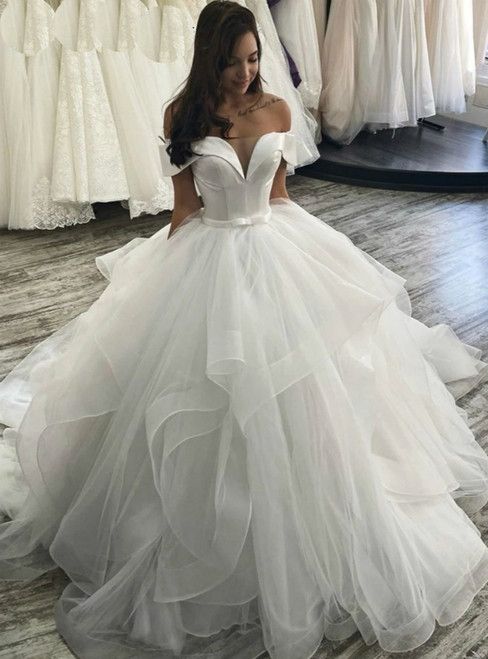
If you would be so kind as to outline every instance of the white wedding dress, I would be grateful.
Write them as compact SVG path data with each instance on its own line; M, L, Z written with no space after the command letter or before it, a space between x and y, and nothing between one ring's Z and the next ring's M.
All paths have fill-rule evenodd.
M426 30L434 96L437 111L455 112L462 113L466 111L465 95L469 96L475 93L476 73L472 0L425 0L426 22Z
M298 3L294 0L282 0L271 7L271 14L281 41L294 60L301 78L301 83L297 88L301 95L305 107L316 110L318 106L322 85L320 52L318 40L316 36L316 25L312 0L308 0Z
M12 501L1 502L14 519L0 525L0 575L7 579L29 579L59 564L71 580L55 609L58 629L78 657L179 657L215 659L255 659L266 649L274 659L308 659L324 637L343 640L359 629L367 644L378 641L386 651L405 651L420 645L432 634L436 620L445 626L460 617L488 578L488 550L467 513L480 509L488 499L488 457L475 440L455 399L487 377L488 365L480 360L480 350L463 344L445 324L429 328L411 317L405 280L353 245L350 240L289 199L269 199L273 178L282 156L291 167L315 157L292 132L268 132L246 145L246 163L228 141L210 135L193 143L195 154L187 161L206 206L189 215L168 241L168 225L148 239L138 238L96 260L110 284L92 306L37 346L0 384L0 419L7 424L0 467L11 480ZM161 145L163 169L168 176L178 171ZM226 628L218 640L206 638Z
M144 15L148 13L145 5L139 0L105 0L99 5L97 26L102 46L99 56L107 93L115 123L130 195L128 203L131 218L144 214L157 214L169 207L171 182L163 176L156 137L153 133L153 123L147 96L143 94L138 82L141 72L133 68L139 28ZM160 107L153 115L160 120ZM151 62L146 62L146 67L150 66Z
M59 76L59 46L52 37L54 10L43 0L10 0L0 19L0 227L11 229L52 229L89 221L94 216L90 204L62 203L54 201L51 194L51 181Z
M424 4L422 0L377 0L378 24L378 34L370 71L368 78L368 88L364 120L370 125L370 129L387 128L395 128L403 126L416 126L418 119L435 115L435 105L431 79L425 26Z
M59 77L59 87L53 161L52 190L53 198L59 201L76 201L82 203L106 202L129 199L130 195L118 136L98 55L102 46L98 32L101 6L99 0L63 0L55 13L54 30L55 37L62 44Z

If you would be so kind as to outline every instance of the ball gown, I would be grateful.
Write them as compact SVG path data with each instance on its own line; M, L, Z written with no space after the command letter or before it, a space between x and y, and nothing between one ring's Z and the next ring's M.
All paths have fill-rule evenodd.
M288 198L269 199L273 179L282 157L290 167L315 157L292 131L273 131L252 139L247 159L229 142L211 135L194 142L190 165L205 206L189 215L168 240L168 225L149 238L137 238L95 260L109 284L92 306L36 346L0 384L0 418L5 425L0 468L3 472L2 509L10 514L0 526L0 577L27 581L59 565L71 579L55 608L57 628L78 657L164 657L255 659L267 650L273 659L309 659L325 638L341 640L359 630L366 644L377 642L388 652L407 651L424 643L438 623L446 626L461 616L488 579L488 550L469 515L488 500L488 456L476 441L457 399L488 377L480 350L463 343L447 325L426 326L413 318L404 279L355 246L349 239ZM162 167L168 176L178 173L161 142Z

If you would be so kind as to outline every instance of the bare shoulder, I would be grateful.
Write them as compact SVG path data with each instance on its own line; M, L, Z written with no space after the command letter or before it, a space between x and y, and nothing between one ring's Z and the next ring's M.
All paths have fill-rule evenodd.
M166 140L170 137L171 133L172 122L174 114L178 107L180 100L176 99L169 103L164 112L163 123L163 133Z
M271 93L264 93L261 103L262 107L265 107L270 114L270 123L277 128L274 128L279 131L289 131L291 127L291 113L290 108L286 100L283 98Z

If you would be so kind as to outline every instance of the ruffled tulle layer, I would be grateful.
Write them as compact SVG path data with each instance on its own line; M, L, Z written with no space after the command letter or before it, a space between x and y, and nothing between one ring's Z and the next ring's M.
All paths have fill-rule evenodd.
M203 224L195 213L167 240L168 227L97 259L98 268L111 281L99 299L85 312L41 344L0 384L0 418L6 425L3 463L18 486L20 462L24 487L17 487L15 500L3 504L13 518L0 526L0 573L3 578L30 578L58 564L72 580L57 605L57 627L80 657L138 656L253 659L266 650L276 659L308 659L324 637L340 640L359 630L367 644L378 641L387 652L405 651L423 644L436 625L456 621L488 579L488 550L466 512L477 510L488 500L488 456L477 444L456 399L488 376L480 351L462 343L446 325L428 328L412 318L404 280L355 247L350 240L287 199L274 201L268 224L221 229Z

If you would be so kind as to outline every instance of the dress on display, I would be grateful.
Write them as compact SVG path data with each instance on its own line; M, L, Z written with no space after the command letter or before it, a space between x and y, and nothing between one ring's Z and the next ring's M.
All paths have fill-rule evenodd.
M432 86L425 28L424 4L422 0L377 0L378 20L378 28L376 46L371 66L365 115L365 121L378 127L387 127L394 128L407 125L416 126L419 118L435 115L435 106ZM364 27L360 31L364 35Z
M305 107L314 109L318 108L319 99L322 86L319 40L315 38L317 27L315 21L314 8L311 0L297 3L293 0L281 0L271 7L272 17L281 41L295 62L301 78L301 82L297 89L301 94Z
M137 45L138 30L143 16L148 13L146 7L140 0L106 0L99 6L97 23L100 27L99 33L102 46L99 56L107 92L117 130L130 196L128 202L131 218L136 217L144 213L156 214L170 207L170 193L171 182L163 176L158 150L148 105L138 83L137 72L132 67L132 51ZM150 66L150 62L146 62L146 67Z
M56 626L78 657L177 657L216 659L254 659L266 650L275 659L309 659L325 636L339 641L359 630L368 645L377 640L386 651L406 651L421 645L433 632L436 620L445 626L460 617L488 578L488 550L468 514L481 508L488 500L488 457L476 441L456 400L488 376L480 350L463 343L447 325L426 326L413 318L404 279L355 246L350 239L287 198L268 199L282 156L290 167L316 158L292 131L270 132L253 139L239 155L230 142L212 135L192 142L194 154L188 161L205 207L188 215L168 241L168 226L97 258L97 266L110 283L91 307L38 345L0 384L0 420L6 424L0 467L10 475L15 502L0 502L13 518L0 525L0 573L3 579L30 578L59 565L72 580L56 606ZM178 172L161 142L162 169L168 177ZM206 637L227 629L212 645Z
M436 107L437 111L466 112L465 95L474 94L475 68L474 37L473 30L473 10L471 0L425 0L427 38L433 88Z
M104 202L128 199L130 195L119 141L98 55L102 45L99 36L99 20L101 3L97 0L63 0L55 13L54 26L55 37L62 44L59 77L59 89L53 163L52 195L58 201Z
M378 21L376 0L365 0L358 3L356 0L344 0L340 2L332 2L322 54L322 70L323 86L319 107L321 111L323 129L329 137L338 142L350 143L364 126L366 105L370 97L372 62L377 47L378 35Z
M10 0L0 20L0 226L12 229L51 229L89 221L94 216L90 204L60 203L53 200L51 193L51 180L56 112L59 78L59 48L52 35L54 11L44 0Z

